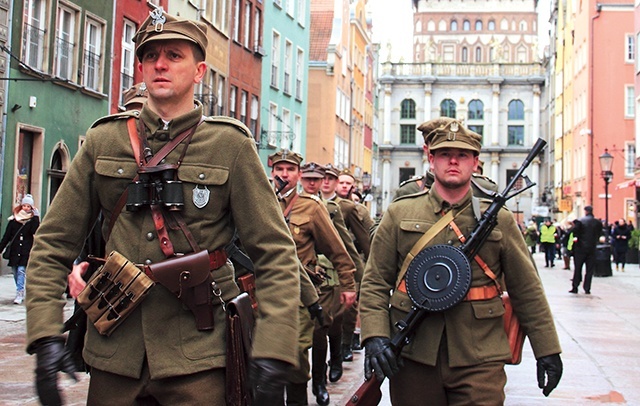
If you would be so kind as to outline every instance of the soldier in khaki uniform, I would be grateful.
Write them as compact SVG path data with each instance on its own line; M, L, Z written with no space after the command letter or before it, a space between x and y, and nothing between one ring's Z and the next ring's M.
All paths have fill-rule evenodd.
M506 379L504 364L512 356L503 325L504 308L493 280L474 261L470 261L472 273L471 292L475 294L446 310L429 313L420 324L410 344L405 346L401 354L403 365L399 367L390 345L390 338L397 331L394 323L405 317L411 306L411 300L398 283L398 273L407 254L424 233L448 211L453 211L458 228L467 236L476 225L476 220L469 203L472 198L470 183L471 175L476 166L481 145L479 136L455 121L440 124L436 121L426 140L430 148L429 161L436 180L430 190L398 199L389 206L373 239L371 253L362 283L360 308L365 351L365 377L370 377L374 371L379 379L390 375L390 396L393 404L405 406L424 404L425 400L434 405L503 404ZM506 208L499 213L497 224L478 254L498 279L504 281L517 315L538 360L538 383L546 397L556 386L562 373L561 351L551 313L539 278L512 214ZM427 244L459 244L457 234L448 226ZM486 210L491 201L480 198L481 209Z
M73 371L69 356L63 349L62 326L65 288L69 269L82 247L86 235L100 212L104 215L103 235L107 236L106 251L116 250L135 264L154 264L169 257L164 251L171 241L175 255L194 251L181 228L167 227L157 232L150 204L142 204L137 211L117 210L119 199L139 170L126 123L131 119L139 131L131 131L152 155L187 130L192 131L191 138L183 140L165 159L166 164L176 164L184 203L179 213L199 248L207 250L219 260L225 257L224 248L236 230L255 267L257 300L259 305L253 339L251 371L255 404L269 404L282 393L288 370L297 364L298 318L299 275L295 247L256 151L254 141L248 129L238 121L203 117L202 105L194 100L193 88L207 72L204 57L207 47L206 25L196 22L178 19L158 9L143 23L134 38L141 72L148 91L148 99L141 111L130 111L98 120L86 134L86 140L75 158L37 234L28 269L27 324L27 351L37 354L36 387L43 404L61 404L61 398L56 386L58 370ZM100 335L91 323L88 328L84 357L92 369L88 397L89 405L165 403L175 405L212 404L225 400L225 314L219 300L213 296L213 330L198 330L193 313L168 289L157 283L140 304L108 337ZM230 261L211 261L212 276L220 290L222 300L228 301L239 293ZM160 204L158 220L176 217ZM169 235L162 247L159 241L161 231Z
M320 302L325 316L323 324L316 323L313 337L312 356L312 388L318 404L323 405L329 404L329 394L326 387L327 374L326 370L327 344L327 334L336 317L342 313L344 309L339 301L340 287L337 273L333 265L324 255L318 255L318 262L327 272L329 276L319 287L320 295ZM323 200L340 238L356 267L356 273L363 274L364 264L356 249L351 236L345 224L338 204L333 201ZM325 174L324 166L311 162L301 166L301 177L300 182L305 192L311 195L318 195L321 184ZM333 357L330 361L330 371L329 380L336 383L342 376L340 341L335 339L330 342L335 347L330 351Z
M281 150L268 157L272 170L272 178L278 176L289 184L280 192L280 204L285 220L288 224L296 246L298 257L314 282L320 285L322 277L318 275L318 253L324 254L334 266L337 272L340 286L340 303L347 308L353 305L356 299L354 275L355 267L331 222L329 214L318 196L297 193L296 186L301 175L300 166L303 159L300 154L286 150ZM314 328L307 311L300 311L299 363L300 367L291 373L287 390L287 405L303 405L307 403L306 392L306 383L309 379L309 371L308 350L311 346Z

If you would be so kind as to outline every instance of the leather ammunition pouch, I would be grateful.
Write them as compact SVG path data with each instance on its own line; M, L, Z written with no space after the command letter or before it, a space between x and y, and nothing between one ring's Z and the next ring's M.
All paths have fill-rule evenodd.
M310 278L312 282L315 286L319 286L323 284L327 280L328 276L326 271L322 266L311 264L304 265L304 268Z
M137 267L118 252L114 251L109 254L104 265L100 268L78 296L77 301L101 335L109 336L142 301L150 289L154 286L154 282Z
M206 249L195 253L192 253L143 266L144 272L171 292L185 304L194 314L198 330L212 330L214 326L214 312L212 300L214 295L219 297L214 288L215 283L211 272L213 263L212 257L215 253L210 255Z

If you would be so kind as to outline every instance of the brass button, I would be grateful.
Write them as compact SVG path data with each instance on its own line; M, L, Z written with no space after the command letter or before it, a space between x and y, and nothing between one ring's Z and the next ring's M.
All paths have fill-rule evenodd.
M150 232L146 234L146 238L148 241L152 241L154 238L154 234L151 232Z

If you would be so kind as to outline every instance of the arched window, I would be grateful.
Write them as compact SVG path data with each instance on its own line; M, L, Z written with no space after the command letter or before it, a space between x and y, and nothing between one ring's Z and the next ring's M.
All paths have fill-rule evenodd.
M495 21L491 20L488 23L488 30L491 31L495 31Z
M445 99L441 102L440 106L441 110L440 115L444 117L456 118L456 104L453 100L449 99Z
M401 104L401 119L415 119L416 117L416 111L415 113L416 104L414 100L410 99L404 99Z
M434 21L430 20L427 24L427 31L431 32L435 31L436 26Z
M415 31L417 32L421 32L422 30L422 24L421 20L418 20L415 25Z
M47 171L49 179L49 204L50 204L58 191L66 174L70 161L70 155L67 147L63 142L59 142L54 149L51 158L50 168Z
M508 107L508 145L513 145L524 146L524 103L520 100L516 99L509 102Z
M526 63L527 55L527 51L525 47L524 46L517 48L517 61L515 62L522 63Z
M477 20L475 23L475 30L478 31L482 31L483 29L483 25L482 20Z
M468 62L468 49L467 47L463 47L462 50L461 58L464 63Z
M480 63L478 62L482 62L482 50L480 46L477 46L475 50L475 62Z
M524 31L523 32L527 31L528 27L528 26L527 22L523 20L523 21L520 22L520 31Z
M470 21L468 20L464 20L463 23L463 31L470 31Z
M469 101L468 110L468 120L484 120L484 106L482 101L477 99Z
M509 27L509 24L507 19L505 18L504 17L501 21L500 25L500 29L503 31L508 31Z
M457 31L458 28L458 24L456 20L452 20L450 24L450 30L453 31Z

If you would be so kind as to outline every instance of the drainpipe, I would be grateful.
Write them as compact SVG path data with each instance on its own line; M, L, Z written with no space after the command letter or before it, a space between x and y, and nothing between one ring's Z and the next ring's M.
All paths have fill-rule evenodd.
M0 135L1 139L0 166L0 191L4 186L4 167L6 152L7 121L8 107L8 96L10 85L10 81L7 81L4 92L4 103L2 113L2 131ZM12 25L12 21L14 1L9 2L8 17L8 22L7 45L11 45L13 29L11 29ZM10 75L10 59L7 57L6 76ZM2 196L5 194L0 194L0 213L2 210L2 205L3 201Z
M594 78L594 22L600 15L602 5L598 2L596 5L596 14L591 18L590 37L590 66L589 77L590 99L590 131L591 129L590 138L590 149L589 153L590 169L589 181L590 193L590 200L588 204L594 205L594 98L593 82Z

